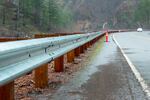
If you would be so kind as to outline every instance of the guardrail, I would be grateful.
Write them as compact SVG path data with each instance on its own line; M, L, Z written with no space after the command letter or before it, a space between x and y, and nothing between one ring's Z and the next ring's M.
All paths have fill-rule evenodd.
M26 38L14 37L0 37L0 42L7 42L12 41L25 40L29 39L30 38Z
M85 34L82 32L70 32L66 33L57 33L43 34L35 34L34 37L39 38L52 37L61 36L72 35L81 34Z
M14 90L14 80L23 75L32 71L33 70L35 70L34 80L35 82L35 87L42 88L46 87L48 84L48 77L47 73L48 67L48 63L54 60L55 60L55 72L59 72L63 71L63 55L66 53L69 59L68 63L69 62L73 61L74 57L75 56L79 56L80 53L84 52L84 50L92 44L96 42L103 34L104 33L98 32L94 32L96 33L81 34L64 36L48 38L37 39L27 40L18 41L12 42L0 43L0 100L13 100L14 96L12 91Z

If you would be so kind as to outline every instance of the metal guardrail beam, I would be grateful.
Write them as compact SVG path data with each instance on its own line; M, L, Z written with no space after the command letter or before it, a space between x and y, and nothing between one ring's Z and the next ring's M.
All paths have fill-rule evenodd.
M30 40L26 40L11 42L4 43L0 43L0 86L4 85L27 73L33 70L41 65L52 61L52 60L57 58L78 47L98 37L103 34L100 32L94 32L96 33L81 34L65 36L49 38L36 39Z
M31 38L26 38L14 37L0 37L0 42L6 42L10 41L8 42L12 41L21 40L26 40Z

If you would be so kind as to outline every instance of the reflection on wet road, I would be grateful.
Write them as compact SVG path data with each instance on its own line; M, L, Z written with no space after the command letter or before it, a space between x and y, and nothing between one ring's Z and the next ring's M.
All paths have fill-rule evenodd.
M61 87L58 90L53 96L48 99L53 100L147 100L147 98L142 90L141 86L140 85L137 81L129 66L115 43L111 39L109 43L105 43L103 39L102 39L95 45L94 49L90 55L91 55L89 62L82 62L87 64L85 65L87 66L83 66L83 69L76 73L73 79L72 79L66 84ZM128 47L123 49L129 52L127 53L132 55L132 51L128 51Z

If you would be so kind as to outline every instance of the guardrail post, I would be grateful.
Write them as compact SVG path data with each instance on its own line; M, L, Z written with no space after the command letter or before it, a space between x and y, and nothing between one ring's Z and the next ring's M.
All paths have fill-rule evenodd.
M88 50L89 46L88 43L86 43L86 47Z
M92 46L94 43L94 38L92 41Z
M85 42L84 46L84 50L87 50L87 47Z
M96 42L96 38L94 38L94 45Z
M15 81L11 82L5 85L0 87L0 100L14 100L14 82Z
M90 48L90 42L88 42L88 48Z
M89 42L89 46L91 46L92 45L90 40Z
M67 53L67 62L71 63L72 62L74 61L75 55L75 51L73 50Z
M83 53L84 53L84 49L83 45L81 46L80 47L80 52Z
M97 41L97 38L94 39L96 44Z
M97 38L99 41L99 36Z
M80 47L79 47L75 49L75 55L77 58L80 54Z
M91 45L93 45L93 40L91 40Z
M48 64L45 64L43 65L38 68L34 70L34 75L35 87L38 88L44 88L48 86Z
M98 36L96 39L96 43L98 40Z
M62 56L60 57L55 59L54 62L55 72L63 72L64 68L64 56Z

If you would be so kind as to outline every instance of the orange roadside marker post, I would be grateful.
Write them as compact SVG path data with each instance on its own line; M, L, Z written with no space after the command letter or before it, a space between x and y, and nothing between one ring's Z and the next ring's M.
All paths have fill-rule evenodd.
M109 42L109 36L107 31L105 35L106 39L106 42Z

